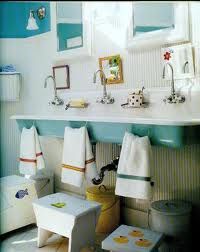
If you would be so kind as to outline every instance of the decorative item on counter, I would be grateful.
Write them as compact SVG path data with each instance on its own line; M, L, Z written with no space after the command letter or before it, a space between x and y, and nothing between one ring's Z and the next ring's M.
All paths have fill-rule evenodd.
M121 104L122 107L127 108L125 107L132 108L137 108L146 107L147 103L144 102L144 97L143 93L144 87L141 88L143 89L135 89L132 94L131 92L130 94L129 94L127 99L127 103Z
M69 101L66 105L65 110L67 110L69 108L85 108L89 105L88 104L84 99L76 99Z
M120 55L113 55L115 56L110 56L102 58L99 58L99 66L100 68L104 73L107 81L106 84L114 84L123 83L123 82L122 63Z

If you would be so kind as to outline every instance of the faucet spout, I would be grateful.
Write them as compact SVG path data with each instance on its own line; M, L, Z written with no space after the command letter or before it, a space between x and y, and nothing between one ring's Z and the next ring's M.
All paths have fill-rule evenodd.
M166 99L164 99L164 102L173 103L181 103L185 102L185 96L183 95L181 95L175 92L174 81L174 71L172 65L168 62L164 65L163 72L163 78L165 78L166 65L167 66L169 66L171 70L171 92L170 96L166 97Z
M166 63L164 66L163 71L163 78L165 78L166 65L167 66L169 66L171 70L171 94L173 98L175 94L174 79L174 71L172 65L170 63Z
M110 95L107 94L106 83L107 83L107 79L104 72L102 71L104 70L98 69L94 74L93 79L93 83L96 83L96 79L97 73L100 73L101 81L101 85L103 85L103 97L97 100L98 103L106 104L110 104L114 103L114 98L111 98Z
M47 87L48 79L52 79L53 80L54 90L54 95L56 98L57 94L56 83L55 78L51 75L50 75L46 77L45 80L44 88L46 88Z
M93 83L96 83L96 79L97 73L100 73L101 75L101 85L103 85L103 97L107 97L107 92L106 87L107 79L103 71L104 70L98 69L94 74L93 79Z
M53 80L54 90L54 97L53 101L50 102L51 104L56 105L63 105L63 103L64 103L62 99L60 99L57 95L56 83L55 78L51 75L47 76L45 79L44 88L45 88L47 87L48 79L52 79Z

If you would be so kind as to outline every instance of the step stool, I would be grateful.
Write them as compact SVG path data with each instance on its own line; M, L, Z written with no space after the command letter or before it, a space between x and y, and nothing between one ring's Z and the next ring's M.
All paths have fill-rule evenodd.
M101 208L101 205L95 202L89 201L71 196L64 193L56 193L41 198L33 202L33 206L36 217L37 224L38 228L38 247L42 247L45 246L47 240L51 235L52 233L56 233L65 237L69 237L69 252L80 252L81 248L85 246L94 246L95 242L95 230Z
M102 249L108 250L114 252L154 252L158 251L158 249L163 239L164 235L161 233L156 232L146 229L136 227L132 226L122 225L119 227L104 240L102 242Z

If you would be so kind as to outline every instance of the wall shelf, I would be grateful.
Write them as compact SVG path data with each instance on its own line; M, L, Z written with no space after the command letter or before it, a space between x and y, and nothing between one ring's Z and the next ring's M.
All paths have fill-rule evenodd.
M19 101L20 97L21 79L21 74L18 72L0 72L0 101L4 101L5 102L9 101L16 102L14 101Z

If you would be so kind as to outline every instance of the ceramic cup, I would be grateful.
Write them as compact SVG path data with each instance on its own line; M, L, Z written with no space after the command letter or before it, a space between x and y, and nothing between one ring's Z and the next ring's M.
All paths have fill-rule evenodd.
M128 106L131 107L142 107L143 103L143 93L141 92L138 93L134 92L128 95Z

